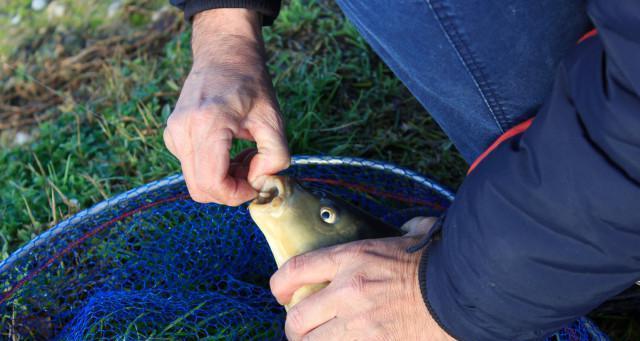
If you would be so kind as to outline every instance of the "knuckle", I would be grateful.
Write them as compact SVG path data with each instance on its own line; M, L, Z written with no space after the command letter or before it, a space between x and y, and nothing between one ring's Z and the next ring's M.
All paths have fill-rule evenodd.
M289 283L288 277L287 270L283 268L277 270L271 277L269 281L269 285L272 293L279 303L284 303L285 296L287 292L287 283Z
M194 186L197 190L203 194L209 192L215 193L213 192L215 192L214 188L207 179L203 178L199 178L194 180Z
M301 309L295 308L298 306L294 306L287 314L285 324L287 328L286 329L291 333L297 335L301 334L304 330L305 326L304 314Z
M227 206L236 206L234 200L219 196L210 196L211 200L210 201L215 203L220 204Z
M165 128L163 131L163 140L165 145L169 148L170 148L174 145L174 141L173 141L168 128ZM172 151L171 149L170 152L174 153L173 149Z
M170 137L170 132L168 127L166 127L165 129L164 127L163 134L163 139L165 143L165 145L168 141Z
M187 188L190 196L193 201L200 203L206 203L211 202L209 196L205 193L201 191L195 186L191 183L187 182Z
M268 101L266 102L262 101L258 103L255 108L259 113L260 111L261 115L256 117L261 119L267 122L278 122L282 120L281 116L276 104L272 102Z
M285 169L289 167L291 162L291 160L288 149L284 148L280 153L276 155L274 162L274 163L278 168Z
M190 126L227 126L234 121L233 115L227 114L222 110L215 106L210 106L202 108L204 107L186 109L174 110L167 119L166 125L170 130L179 129L186 129Z
M365 292L369 286L369 281L366 274L363 272L356 272L351 278L349 282L349 288L351 293L355 294L360 295Z
M234 136L234 131L232 127L228 125L215 130L216 133L219 139L222 140L226 141L231 140Z
M266 106L265 109L261 110L259 115L253 115L247 118L247 119L244 123L247 128L256 130L261 129L267 129L279 134L283 131L284 124L280 114L272 108Z
M184 120L181 118L183 117L179 112L175 111L167 118L166 126L168 127L166 129L169 131L173 131L180 128L184 123Z
M372 239L366 239L368 240L363 240L361 243L361 250L366 251L373 249L376 249L379 245L379 241Z
M352 252L352 248L354 244L355 243L347 243L345 244L341 244L327 248L329 257L333 260L337 260L339 257L344 256L350 256Z
M271 292L273 296L280 305L284 305L288 303L285 294L285 289L278 283L277 283L271 286Z
M229 193L222 192L221 184L214 179L210 177L199 177L193 180L193 186L196 191L203 195L210 197L214 200L219 201L227 201L221 199L229 196Z
M307 256L303 255L292 257L287 263L286 273L290 275L294 274L295 273L304 271L304 270L307 265Z
M352 289L350 284L345 281L339 283L335 282L331 282L329 285L333 287L332 289L335 293L336 297L340 298L342 300L351 300L354 298Z
M213 118L213 116L210 111L211 110L196 110L189 113L189 117L190 121L194 124L198 124L207 123Z
M218 201L220 203L229 206L235 207L239 206L245 202L246 201L238 198L228 198L226 199L222 199Z
M188 125L193 128L202 127L208 127L215 131L217 127L226 125L226 120L221 119L216 119L215 114L204 110L198 110L189 114L188 121Z
M280 294L281 288L279 277L279 272L275 272L271 277L269 281L269 284L271 291L276 298L279 298Z
M203 195L197 192L190 192L191 199L196 202L201 203L206 203L208 202L207 198Z
M353 243L349 245L347 252L349 256L356 257L360 256L367 253L371 250L375 250L379 244L374 240L362 240Z

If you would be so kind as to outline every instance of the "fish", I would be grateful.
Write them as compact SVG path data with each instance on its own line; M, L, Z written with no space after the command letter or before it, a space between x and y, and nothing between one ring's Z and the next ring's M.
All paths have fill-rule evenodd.
M363 210L325 191L307 189L292 177L275 175L267 177L256 198L249 204L248 209L253 220L264 235L272 253L278 268L293 257L314 250L359 240L400 236L404 234L402 230L394 227L369 214ZM327 286L329 282L320 284L308 285L297 290L289 303L284 306L288 310L303 299Z

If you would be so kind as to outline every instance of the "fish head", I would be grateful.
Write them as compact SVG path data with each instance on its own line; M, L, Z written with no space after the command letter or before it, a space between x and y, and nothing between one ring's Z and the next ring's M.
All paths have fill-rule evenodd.
M323 247L351 241L358 239L358 225L356 220L343 205L328 194L321 191L311 191L306 189L293 179L285 176L270 176L265 182L257 197L249 206L251 216L266 238L279 266L288 259L299 254Z

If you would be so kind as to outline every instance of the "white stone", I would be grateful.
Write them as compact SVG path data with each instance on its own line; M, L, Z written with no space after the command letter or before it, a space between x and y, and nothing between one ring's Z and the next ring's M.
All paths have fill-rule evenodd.
M19 24L21 20L21 16L18 14L11 18L10 23L11 25L15 25Z
M109 6L107 10L107 17L110 18L114 17L118 12L120 9L122 5L122 1L118 0L114 0Z
M162 18L164 14L170 11L171 7L166 5L154 12L153 13L151 18L153 22L157 21Z
M47 1L45 0L32 0L31 4L31 8L36 11L39 11L43 9L47 6Z
M20 131L16 133L14 140L14 144L19 146L22 145L23 145L31 141L32 140L32 136L29 134L25 132Z
M51 2L47 8L47 14L49 18L49 19L58 18L63 16L66 10L66 9L65 5L59 3L59 2L55 1Z

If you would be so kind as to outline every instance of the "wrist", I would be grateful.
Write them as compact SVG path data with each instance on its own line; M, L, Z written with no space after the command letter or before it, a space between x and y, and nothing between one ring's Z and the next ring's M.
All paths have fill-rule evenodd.
M193 60L194 68L205 67L212 64L236 64L263 63L264 46L262 42L260 16L256 11L239 8L222 8L208 10L197 14L194 19L192 40Z
M240 8L220 8L218 9L213 9L198 13L194 18L193 27L193 39L195 43L202 41L206 41L213 37L222 36L234 36L241 37L258 42L261 38L261 19L258 12L252 10Z

